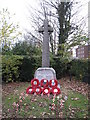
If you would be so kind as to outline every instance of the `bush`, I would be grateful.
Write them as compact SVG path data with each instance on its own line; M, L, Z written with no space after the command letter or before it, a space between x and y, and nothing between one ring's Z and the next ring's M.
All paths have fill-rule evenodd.
M3 55L2 58L2 80L5 82L12 82L18 80L20 75L19 72L19 66L23 63L20 61L24 58L21 56L13 55L15 56L11 55L12 56L8 55Z
M31 57L26 56L10 55L12 56L8 55L3 55L2 58L2 80L6 82L19 81L31 81L31 80L34 76L34 74L37 68L40 67L41 67L41 60L42 62L41 56L36 57L34 56L29 56ZM57 78L59 79L59 78L71 75L72 75L73 77L74 75L77 80L83 80L83 79L86 75L87 77L90 72L89 66L90 64L90 60L72 60L70 63L67 59L55 58L51 57L50 59L51 65L50 67L53 67L55 69ZM86 77L84 80L85 81Z
M39 57L24 57L22 61L22 64L19 69L20 69L20 81L31 81L31 80L34 76L35 70L39 67L41 66L41 58Z
M77 79L82 80L84 76L88 75L89 73L88 69L89 71L88 66L90 63L90 61L86 60L74 60L71 62L72 68L71 66L71 70L72 76L73 74L76 78Z
M51 67L53 67L55 69L56 73L56 75L58 79L67 75L68 71L67 69L67 65L69 61L66 59L62 60L64 59L58 58L53 58L51 65Z
M78 80L81 80L81 82L84 76L88 76L88 75L90 72L89 66L90 64L90 60L77 60L75 59L69 62L67 59L57 58L53 58L52 62L51 63L51 67L53 67L55 69L56 73L58 79L62 77L68 76L72 75L70 76L76 76L74 77Z
M7 55L3 55L2 58L2 80L5 82L11 82L16 81L14 82L19 81L32 81L30 80L34 77L34 73L37 68L41 66L41 57L29 57L25 56L11 55L13 56Z

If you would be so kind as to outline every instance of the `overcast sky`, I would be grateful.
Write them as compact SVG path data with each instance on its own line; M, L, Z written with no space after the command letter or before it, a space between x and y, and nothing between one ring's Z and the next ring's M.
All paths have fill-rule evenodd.
M0 10L2 10L2 8L8 8L8 9L12 15L14 12L16 14L15 17L14 21L16 21L20 23L20 27L24 28L25 27L27 26L28 28L27 22L27 18L26 13L27 15L26 11L27 13L27 5L29 2L30 6L34 7L35 5L35 8L39 6L37 4L39 3L35 2L38 0L0 0Z
M9 11L11 11L9 12L13 14L14 12L16 15L14 21L17 20L15 21L19 22L20 26L22 29L30 27L28 24L27 15L27 10L28 12L27 6L28 4L34 8L38 9L37 8L39 7L38 0L0 0L0 10L3 8L8 8ZM76 2L79 1L81 2L81 4L84 4L80 12L79 15L79 17L77 18L84 16L86 16L88 13L88 4L85 4L83 3L88 3L89 0L75 0Z
M40 8L39 7L39 5L38 0L0 0L0 10L2 10L2 8L8 8L8 9L12 15L14 13L16 14L14 19L14 23L15 21L18 22L19 22L19 27L20 25L21 30L23 30L27 28L29 30L30 28L30 30L34 28L31 28L30 24L30 20L29 22L28 19L27 20L29 13L28 15L28 10L27 6L31 6L36 9ZM88 3L90 0L75 0L75 2L80 2L80 4L84 4L83 5L80 10L79 12L75 17L75 21L76 23L77 19L79 19L83 17L87 17L88 15ZM88 19L86 18L87 23L86 25L88 28ZM75 10L78 8L76 7L73 9ZM75 49L74 51L74 56L75 54Z

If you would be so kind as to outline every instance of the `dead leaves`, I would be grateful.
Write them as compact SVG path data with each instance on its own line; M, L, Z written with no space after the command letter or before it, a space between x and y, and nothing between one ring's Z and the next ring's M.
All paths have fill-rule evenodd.
M61 86L61 90L62 94L61 93L58 97L57 95L57 100L59 103L56 104L55 109L56 110L52 110L52 105L51 101L53 98L53 97L51 94L48 99L49 99L50 102L48 104L47 98L46 96L36 95L29 95L28 97L26 93L25 95L27 96L23 96L26 97L24 98L29 97L30 103L28 103L28 104L24 102L24 104L20 101L21 108L19 108L23 110L22 103L25 108L24 111L21 112L28 111L38 111L42 109L42 110L39 116L42 117L56 117L56 116L60 118L64 118L65 116L65 114L63 110L65 107L65 103L68 102L69 98L68 94L70 90L73 91L79 92L80 93L84 95L88 95L88 85L84 83L79 82L72 79L72 81L66 80L60 80L59 82ZM20 85L23 86L27 83L22 83L18 86L19 85L13 83L13 86L11 83L10 85L8 84L4 86L3 85L3 90L5 94L4 95L6 94L8 96L8 94L11 94L12 91L12 94L17 95L18 91L16 90L20 90L18 88ZM67 113L70 118L74 118L77 112L83 112L84 115L85 113L86 112L79 109L80 108L75 108L76 106L72 108L73 107L69 105L69 106L66 110ZM75 102L73 101L77 102L81 99L75 96L74 98L74 96L69 99L73 102ZM32 118L30 117L35 118L37 117L36 114L34 115L30 115L27 117ZM61 101L63 105L63 108L60 108L60 103ZM38 106L38 109L36 109L35 105ZM12 100L11 99L9 96L8 99L8 100ZM20 100L22 99L20 98L22 97L18 98ZM50 111L47 111L47 107L48 109ZM86 116L85 114L84 117ZM41 100L42 98L42 102ZM31 105L32 104L34 105ZM6 116L6 113L5 114Z
M89 88L90 86L86 83L85 83L78 81L74 80L74 79L73 77L71 81L69 81L69 78L67 78L64 80L63 81L63 77L60 81L59 79L59 82L61 86L63 89L63 91L65 87L65 91L67 88L67 92L66 90L65 93L68 93L69 90L72 90L82 94L86 96L88 96Z
M39 102L38 105L40 107L46 107L47 105L47 103L45 102Z
M65 102L68 98L68 96L65 96L64 98Z
M75 101L80 99L78 98L71 98L71 100L75 100Z
M50 113L44 112L42 112L41 115L44 116L46 115L50 115Z

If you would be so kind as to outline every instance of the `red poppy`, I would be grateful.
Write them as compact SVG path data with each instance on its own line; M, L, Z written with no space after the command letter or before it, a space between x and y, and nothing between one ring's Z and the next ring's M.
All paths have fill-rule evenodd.
M52 80L51 79L49 83L50 87L54 87L58 85L58 81L55 79Z
M52 94L55 95L56 94L57 95L61 93L60 88L56 87L53 87L52 90Z
M36 95L37 94L41 94L41 87L36 87L35 90Z
M43 92L44 88L45 87L41 87L41 92Z
M50 92L51 93L52 92L52 88L50 87L49 86Z
M40 83L40 85L44 87L48 87L48 80L46 79L42 79Z
M34 88L30 86L30 87L27 88L26 91L27 94L33 94L34 92Z
M50 94L51 90L50 92L50 88L46 87L48 88L44 88L43 91L44 96L45 95Z
M37 87L39 84L39 80L35 78L31 80L31 84L33 87Z

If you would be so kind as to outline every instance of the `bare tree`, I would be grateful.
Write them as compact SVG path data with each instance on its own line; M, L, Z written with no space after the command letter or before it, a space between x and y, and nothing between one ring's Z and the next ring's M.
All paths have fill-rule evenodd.
M35 9L32 9L32 15L30 19L29 17L29 21L32 17L33 24L34 22L33 28L35 28L35 33L36 31L35 37L41 38L40 39L42 42L42 35L38 34L38 29L43 23L43 22L45 15L47 15L49 22L49 24L53 27L53 31L54 31L52 35L50 37L50 47L52 52L55 53L56 49L59 51L61 48L61 44L66 43L68 40L69 42L68 43L72 42L73 39L71 39L69 40L70 36L77 34L80 28L83 28L79 31L84 31L82 30L86 23L85 24L86 17L80 18L82 19L77 20L77 22L74 20L76 15L81 11L81 7L84 5L79 5L79 3L75 3L75 1L74 0L70 2L62 2L59 0L54 0L56 1L50 0L40 0L40 2L41 8L39 10ZM74 8L75 5L78 5L76 10L73 10ZM31 6L28 6L28 10L30 10L29 7ZM73 13L72 10L74 11Z

